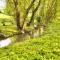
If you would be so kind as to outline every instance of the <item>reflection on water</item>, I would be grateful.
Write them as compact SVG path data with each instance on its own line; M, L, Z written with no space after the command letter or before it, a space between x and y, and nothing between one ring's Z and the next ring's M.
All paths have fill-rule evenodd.
M12 43L10 42L12 42L10 38L6 38L8 39L1 40L0 43L0 48L7 46L10 44Z
M16 35L10 38L2 39L0 41L0 48L5 47L13 43L17 42L21 42L25 40L30 39L30 36L27 34L19 34L21 35Z
M16 41L17 42L21 42L25 40L30 39L30 36L27 34L19 34L21 35L17 35L13 37L12 36L12 40Z

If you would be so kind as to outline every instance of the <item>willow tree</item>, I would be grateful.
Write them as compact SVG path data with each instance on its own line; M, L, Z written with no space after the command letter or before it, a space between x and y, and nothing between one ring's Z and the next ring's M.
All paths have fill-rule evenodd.
M7 14L12 15L13 15L16 21L17 29L20 31L24 30L23 29L24 23L26 19L26 18L28 15L29 11L33 5L33 3L36 1L34 0L29 1L31 0L24 0L26 1L22 0L5 0L7 1L7 5L5 11ZM30 3L30 4L29 5L29 3Z
M56 5L57 7L56 3L57 5L57 0L50 0L50 4L49 2L48 7L45 18L45 24L47 25L51 19L52 20L55 16L56 12Z
M37 27L35 27L36 29L37 27L40 28L40 27L38 27L39 26L41 25L41 23L40 22L42 21L42 25L48 23L49 20L50 20L50 18L52 18L55 13L54 11L56 8L55 8L55 5L56 5L56 0L50 0L49 2L48 0L6 0L7 2L6 12L11 15L15 18L15 21L16 21L16 25L19 32L22 32L23 31L23 32L28 32L29 33L29 31L28 31L24 28L25 23L26 23L26 26L30 27L30 25L33 25L35 20L38 22L37 24L38 25ZM30 19L28 19L28 16L29 16L29 12L31 16L30 16ZM27 24L26 21L29 20ZM48 1L48 3L46 4L46 2ZM34 26L33 26L33 29L34 29ZM31 24L32 22L33 24ZM46 7L46 6L48 6ZM45 21L43 22L43 21ZM53 9L54 8L54 9Z

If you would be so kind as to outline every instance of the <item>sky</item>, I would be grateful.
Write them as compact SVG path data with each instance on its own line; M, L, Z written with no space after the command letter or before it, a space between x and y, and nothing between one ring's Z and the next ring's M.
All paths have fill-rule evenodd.
M0 0L0 10L4 9L5 5L6 7L6 2L5 1L7 0Z

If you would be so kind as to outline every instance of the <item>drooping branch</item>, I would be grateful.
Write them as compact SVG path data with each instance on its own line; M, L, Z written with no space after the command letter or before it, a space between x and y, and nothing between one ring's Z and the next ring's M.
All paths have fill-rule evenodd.
M31 21L34 21L34 16L40 5L40 0L39 1L37 6L32 13L32 15L30 20L28 24L27 25L27 26L31 26L29 25L33 22Z

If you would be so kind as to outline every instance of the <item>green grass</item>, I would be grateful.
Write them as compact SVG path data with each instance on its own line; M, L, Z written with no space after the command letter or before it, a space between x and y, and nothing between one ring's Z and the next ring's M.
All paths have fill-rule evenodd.
M51 24L50 22L46 30L43 35L38 38L30 39L31 40L26 40L22 42L18 42L14 44L4 48L0 48L0 60L60 60L60 18L59 20L57 16L57 18L58 19L53 20ZM11 31L8 27L10 26L7 26L6 30L3 29L5 29L4 25L3 27L0 28L4 31L3 32L9 29L9 31ZM60 17L60 14L57 14L58 17L59 15ZM11 24L11 28L16 29L12 27L12 26ZM1 14L0 18L2 16L3 17ZM60 7L59 5L58 9Z
M12 18L14 17L3 14L0 13L0 18L2 18L6 19L4 18L9 19L14 19Z
M3 48L0 49L0 60L60 60L60 21L58 20L53 20L51 24L50 22L49 24L46 31L45 31L44 35L39 37L40 38L29 39L31 40L26 40L22 42L18 42L14 44L7 47Z
M0 13L0 34L1 32L6 35L11 35L16 32L17 32L17 29L15 21L13 17L11 16L10 16L3 14Z

